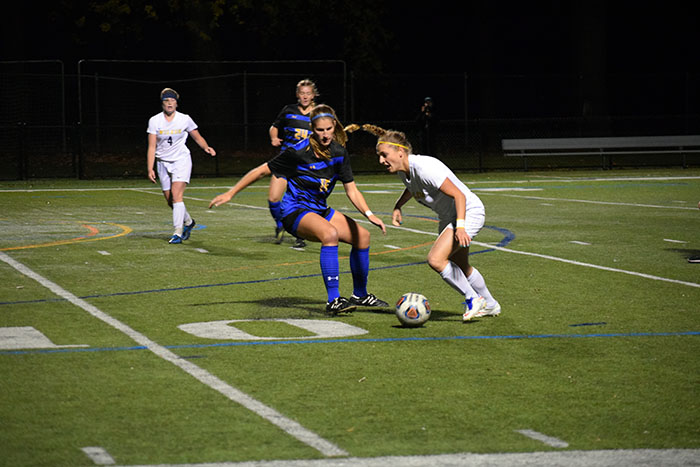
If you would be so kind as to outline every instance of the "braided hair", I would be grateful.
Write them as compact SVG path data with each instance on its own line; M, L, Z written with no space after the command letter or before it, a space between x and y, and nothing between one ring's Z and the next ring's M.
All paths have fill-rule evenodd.
M413 152L411 143L408 140L404 132L393 130L387 130L372 124L365 124L361 126L363 130L378 137L377 146L380 144L388 144L404 148L409 154Z

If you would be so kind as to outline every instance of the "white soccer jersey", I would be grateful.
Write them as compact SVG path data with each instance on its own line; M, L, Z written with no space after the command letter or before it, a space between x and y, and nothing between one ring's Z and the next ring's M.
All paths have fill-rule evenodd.
M445 180L449 178L452 183L460 189L466 198L466 211L477 207L483 210L483 202L462 182L457 177L444 163L434 157L411 154L407 157L409 161L409 173L397 172L404 185L417 201L435 212L438 216L441 222L454 220L457 216L454 199L439 190ZM467 213L462 213L462 217Z
M198 128L194 121L186 114L175 111L172 121L166 120L164 111L155 115L149 119L147 133L151 134L155 134L157 138L155 155L157 160L173 162L190 156L190 152L185 143L190 132Z

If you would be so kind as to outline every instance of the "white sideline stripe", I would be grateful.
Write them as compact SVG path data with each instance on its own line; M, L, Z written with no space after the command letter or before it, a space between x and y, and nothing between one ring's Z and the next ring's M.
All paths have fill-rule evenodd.
M695 210L698 208L681 206L670 206L656 205L632 203L613 202L597 201L576 199L560 198L555 198L532 196L508 194L496 193L483 193L486 194L494 194L507 197L552 201L567 202L572 202L588 204L621 206L642 207L665 209Z
M45 278L12 258L4 252L0 252L0 259L24 275L34 280L54 293L86 311L93 316L120 331L161 358L175 365L201 382L270 422L305 444L317 450L326 456L348 456L347 452L305 428L296 421L286 418L280 413L232 386L205 370L187 360L181 359L174 353L123 323L69 292L53 282Z
M679 243L684 244L688 242L680 240L667 239L663 239L664 241L674 243Z
M700 284L696 283L672 279L631 271L630 271L587 263L546 255L515 250L510 249L486 244L478 242L471 242L474 244L490 248L501 251L540 258L566 263L574 265L588 267L612 272L616 272L639 277L660 281L700 288Z
M528 429L523 429L515 431L527 437L541 442L549 446L557 448L565 448L570 445L566 442L555 437L551 437L536 431Z
M580 241L575 241L576 240L568 242L571 243L575 244L588 246L592 244L591 243Z
M649 279L700 288L700 284L696 283L672 279L636 272L587 263L541 254L522 251L491 245L491 244L473 241L472 244L500 251L517 254L536 257L565 263L613 272L621 273ZM401 226L394 226L390 224L386 224L386 228L392 228L420 234L429 235L437 237L438 234L434 232L428 232L416 229L413 229ZM369 221L362 219L356 219L357 222L370 224ZM242 205L238 206L249 208L255 208L254 206Z
M472 244L500 251L529 256L555 261L612 272L616 272L635 276L649 279L700 288L700 284L696 283L672 279L631 271L592 264L541 254L522 251L491 245L491 244L473 241ZM429 235L437 237L437 232L428 232L416 229L413 229L401 226L394 226L390 224L386 224L386 228L392 228L420 234ZM253 206L239 204L238 206L242 207L258 209L257 207ZM369 221L362 219L354 219L358 222L371 224ZM505 195L509 197L514 195Z
M94 464L99 465L114 465L116 462L111 456L104 448L100 447L84 447L80 449L92 460Z
M500 251L545 259L586 267L603 270L611 272L616 272L630 275L654 280L700 288L700 284L696 283L666 278L638 272L630 271L582 262L541 254L522 251L496 246L491 244L473 241L472 244ZM392 228L427 235L437 236L436 232L429 232L408 228L401 226L386 225L387 228ZM356 220L359 222L370 223L366 220Z
M370 458L359 458L355 457L345 458L286 460L184 464L132 465L122 467L393 467L397 466L408 467L454 467L458 466L481 467L500 467L505 466L570 467L628 467L651 466L678 467L697 466L700 449L629 449L631 450L565 451L547 451L524 453L510 453L484 454L464 453L418 456L390 456Z

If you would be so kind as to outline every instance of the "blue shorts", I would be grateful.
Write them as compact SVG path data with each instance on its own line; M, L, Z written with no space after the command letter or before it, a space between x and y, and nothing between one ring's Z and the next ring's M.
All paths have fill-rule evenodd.
M304 209L299 209L286 216L282 218L282 223L286 231L292 235L298 238L297 231L299 223L303 217L307 214L316 212ZM334 214L335 210L329 207L325 211L321 213L316 213L324 217L328 221L330 221Z

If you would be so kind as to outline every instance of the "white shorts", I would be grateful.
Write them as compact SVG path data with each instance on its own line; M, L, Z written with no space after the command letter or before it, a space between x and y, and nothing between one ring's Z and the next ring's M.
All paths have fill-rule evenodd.
M465 232L473 239L480 231L483 227L485 222L485 210L483 205L479 205L467 208L465 218ZM446 229L456 229L456 216L455 218L443 220L441 218L439 225L439 230L440 234Z
M173 162L157 160L156 165L157 172L163 192L171 189L172 182L182 182L189 183L192 169L192 161L190 156Z

